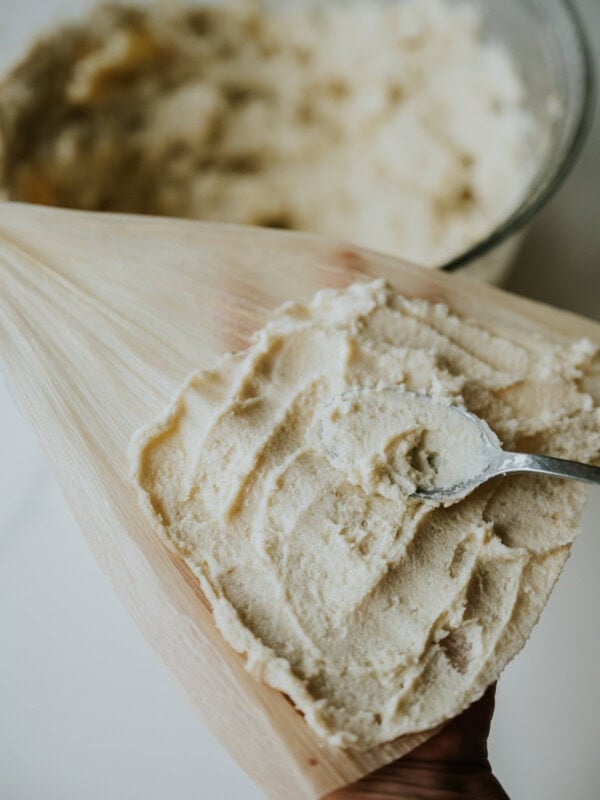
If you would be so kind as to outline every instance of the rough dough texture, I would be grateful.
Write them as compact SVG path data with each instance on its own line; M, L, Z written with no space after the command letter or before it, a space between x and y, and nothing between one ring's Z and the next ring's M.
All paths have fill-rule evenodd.
M524 110L524 89L508 51L483 39L474 8L441 0L410 0L390 4L359 0L355 3L327 2L312 14L303 2L279 14L238 2L219 9L101 8L80 23L63 28L38 43L0 88L0 181L9 199L86 209L166 215L307 230L383 250L424 265L442 264L477 242L514 211L526 193L539 163L539 137L532 116Z
M600 462L600 395L597 391L598 355L587 340L564 346L537 339L489 331L455 316L445 306L406 300L378 281L317 294L310 306L286 305L255 338L247 351L224 357L213 369L192 375L163 417L138 434L132 444L132 467L142 506L159 533L197 575L213 609L216 624L231 646L245 655L250 673L287 694L316 732L333 745L363 748L431 727L455 715L483 693L527 639L568 556L586 496L583 485L535 476L513 476L487 485L452 508L436 508L410 498L396 467L420 441L400 423L395 440L393 410L387 408L388 421L368 421L379 413L373 403L342 403L339 397L363 394L372 400L384 386L428 394L439 403L462 404L487 421L506 447Z

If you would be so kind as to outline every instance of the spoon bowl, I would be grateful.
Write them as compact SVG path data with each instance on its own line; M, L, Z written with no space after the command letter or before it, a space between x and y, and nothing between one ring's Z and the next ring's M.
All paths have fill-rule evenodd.
M600 485L600 467L593 465L543 455L504 451L498 439L484 420L465 409L457 406L449 406L447 411L467 419L479 428L482 460L478 459L479 463L488 463L483 469L477 470L469 477L452 485L444 485L438 482L434 485L420 486L412 496L419 499L449 506L461 500L481 485L494 478L513 473L531 473L581 481L593 484Z

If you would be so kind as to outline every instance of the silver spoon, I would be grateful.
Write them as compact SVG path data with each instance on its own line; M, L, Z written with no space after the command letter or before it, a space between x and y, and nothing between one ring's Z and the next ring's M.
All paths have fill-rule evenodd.
M497 438L486 423L474 414L455 406L448 406L445 412L459 414L469 419L473 424L478 426L481 436L481 445L488 464L482 471L453 486L434 486L430 488L418 488L413 496L420 499L446 504L450 504L459 500L490 479L512 473L532 473L576 480L600 485L600 467L568 460L542 455L507 452L501 449Z

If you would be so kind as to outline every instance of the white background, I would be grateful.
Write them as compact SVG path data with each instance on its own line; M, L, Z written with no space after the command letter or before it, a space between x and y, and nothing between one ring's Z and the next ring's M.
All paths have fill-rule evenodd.
M94 561L56 485L43 452L20 415L0 373L0 800L258 800L263 797L204 728L137 630ZM501 680L491 746L492 762L513 800L591 800L600 796L600 712L598 612L600 605L600 490L594 490L573 555L543 617L523 653L509 666ZM597 119L586 152L565 187L536 223L520 259L510 289L600 319L600 123ZM5 62L19 49L19 37L53 8L72 6L79 0L0 0L0 63ZM598 49L600 42L600 3L596 0L579 0L590 35Z

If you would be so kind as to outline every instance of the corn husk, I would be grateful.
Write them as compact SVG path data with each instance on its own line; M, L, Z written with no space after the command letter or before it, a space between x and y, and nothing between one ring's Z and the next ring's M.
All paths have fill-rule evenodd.
M445 302L458 312L483 321L488 326L544 335L562 341L586 336L600 343L600 325L486 286L307 235L167 219L79 212L5 203L0 206L0 354L26 414L43 443L65 495L96 558L145 635L209 727L268 797L316 800L406 753L431 734L419 734L361 753L325 747L283 695L255 681L243 668L243 661L219 635L195 576L156 536L139 509L128 475L127 447L132 434L162 410L190 371L209 366L225 352L240 349L273 308L287 300L307 301L315 291L381 275L407 296Z

